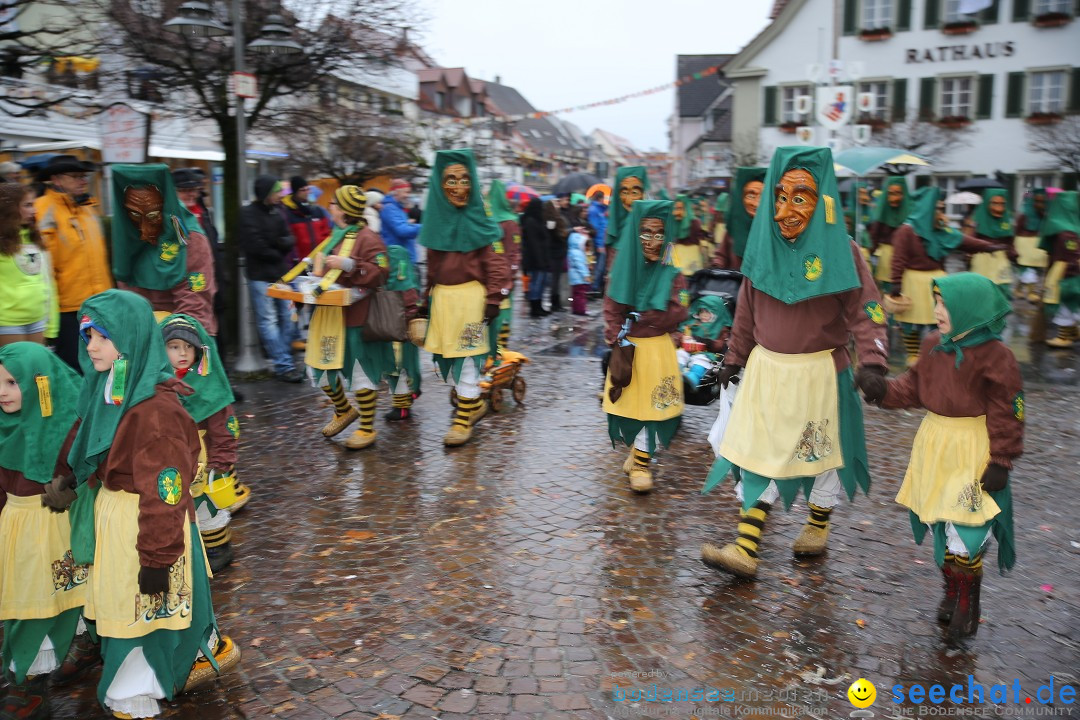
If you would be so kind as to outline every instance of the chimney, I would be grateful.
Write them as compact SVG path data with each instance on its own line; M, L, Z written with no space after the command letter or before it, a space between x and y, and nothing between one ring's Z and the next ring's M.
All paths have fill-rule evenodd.
M497 74L494 79L495 84L501 84L501 76Z

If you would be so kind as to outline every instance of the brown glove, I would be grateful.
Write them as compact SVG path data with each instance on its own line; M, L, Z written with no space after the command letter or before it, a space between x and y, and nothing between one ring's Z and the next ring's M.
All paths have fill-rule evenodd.
M991 462L986 468L981 478L980 482L983 490L990 492L1000 491L1006 487L1008 480L1009 473L1008 469L1000 465Z
M73 475L54 477L51 482L44 486L44 493L41 497L42 506L47 507L54 512L59 513L67 510L77 497L75 490L76 481Z
M500 310L499 304L485 304L484 322L489 325L498 317Z
M150 595L167 592L169 588L169 568L154 568L141 566L139 571L138 580L140 593Z
M738 374L743 368L737 365L724 365L718 377L718 381L722 387L726 388L729 383L738 384Z
M862 391L865 401L874 405L880 405L887 393L887 381L885 377L887 373L887 368L876 365L861 366L855 378L856 386Z

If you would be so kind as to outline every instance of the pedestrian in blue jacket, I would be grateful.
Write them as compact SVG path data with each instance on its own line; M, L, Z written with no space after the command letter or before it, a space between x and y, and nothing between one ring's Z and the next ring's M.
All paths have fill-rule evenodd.
M383 200L383 206L380 214L381 226L381 236L387 246L397 245L406 248L414 265L418 262L416 239L421 229L421 223L411 223L402 203L411 191L411 186L406 180L396 179L391 182L389 193Z

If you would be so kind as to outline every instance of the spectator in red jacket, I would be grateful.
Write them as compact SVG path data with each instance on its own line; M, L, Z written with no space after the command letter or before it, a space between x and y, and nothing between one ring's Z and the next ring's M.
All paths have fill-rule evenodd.
M295 239L295 250L296 260L306 257L316 245L330 235L332 225L328 212L318 204L309 202L310 187L302 176L293 176L290 180L291 194L284 197L281 204L283 214Z

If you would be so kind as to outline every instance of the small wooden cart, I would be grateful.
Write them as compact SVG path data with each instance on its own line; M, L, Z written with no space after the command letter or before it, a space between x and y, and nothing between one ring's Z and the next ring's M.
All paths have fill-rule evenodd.
M497 356L497 360L488 359L478 384L481 390L481 398L487 401L491 410L498 412L504 407L503 390L509 389L517 406L523 406L527 387L525 379L519 376L520 367L531 362L524 354L504 350ZM456 391L451 391L450 397L451 405L456 408L457 402Z

